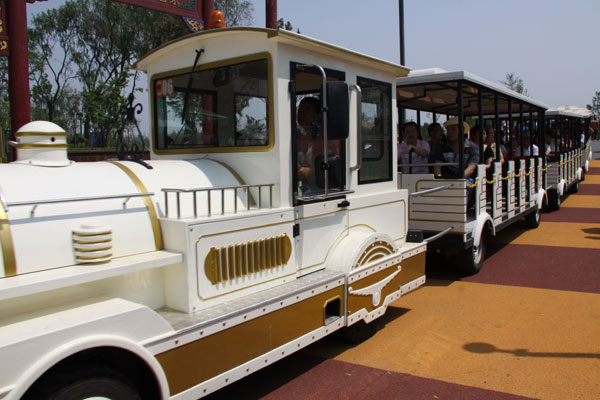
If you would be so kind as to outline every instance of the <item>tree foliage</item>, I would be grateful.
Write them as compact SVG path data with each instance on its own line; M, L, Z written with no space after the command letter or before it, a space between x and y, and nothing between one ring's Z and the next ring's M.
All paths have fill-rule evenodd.
M293 26L290 21L284 21L284 19L283 18L279 18L277 22L278 28L279 29L284 29L289 31L293 31L294 30ZM297 33L301 33L299 29L295 29Z
M223 12L227 26L247 26L252 24L254 8L251 2L246 0L215 0L214 5L215 9ZM208 17L204 18L208 20Z
M106 0L70 0L60 7L43 12L34 17L29 29L30 79L32 106L31 110L32 118L50 120L60 125L71 134L82 130L87 138L90 132L99 133L107 139L122 135L126 125L125 119L121 112L126 104L129 91L135 89L135 78L130 69L133 62L149 51L168 41L189 33L181 18L176 16ZM253 5L247 0L215 0L215 8L223 11L230 26L252 23ZM0 58L0 116L3 130L10 129L8 98L7 58Z
M526 88L525 88L523 80L514 72L510 73L506 73L505 80L500 82L508 88L518 93L528 96L529 94Z
M600 119L600 91L596 91L592 99L592 102L585 107L589 110L593 113L593 119L597 119L596 120Z

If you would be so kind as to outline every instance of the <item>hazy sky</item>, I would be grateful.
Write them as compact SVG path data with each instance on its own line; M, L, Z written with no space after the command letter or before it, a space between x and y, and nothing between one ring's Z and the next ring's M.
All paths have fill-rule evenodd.
M581 106L590 103L595 91L600 91L600 0L404 0L405 24L406 65L413 69L439 67L448 70L467 70L492 81L503 80L507 72L514 72L523 79L530 96L553 107L567 104ZM304 34L337 45L390 61L399 63L398 0L279 0L277 16L288 20ZM265 0L251 0L254 6L254 26L265 27ZM62 5L65 0L50 0L28 5L28 15Z

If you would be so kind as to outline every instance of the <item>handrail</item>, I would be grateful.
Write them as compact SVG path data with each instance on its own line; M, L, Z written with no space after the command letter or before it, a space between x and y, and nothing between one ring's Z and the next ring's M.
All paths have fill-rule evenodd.
M415 192L409 194L409 197L415 197L427 194L432 193L446 189L453 186L453 184L448 184L446 185L421 191Z
M145 197L155 195L151 192L145 193L137 193L117 195L105 195L85 197L80 197L56 199L35 200L31 201L10 202L6 203L2 195L2 203L7 212L9 207L20 206L28 206L32 205L31 216L33 217L36 209L39 205L71 202L86 201L97 200L118 199L123 198L127 199L123 203L123 207L125 207L130 198Z
M311 196L295 196L296 200L301 201L305 201L324 200L326 199L340 197L345 195L354 193L354 190L341 190L343 191L339 191L326 194L322 194Z
M165 214L168 219L169 215L169 210L168 193L176 193L177 211L177 219L181 218L180 193L193 193L193 201L194 217L198 216L197 207L197 192L207 192L207 200L208 216L212 215L211 193L218 190L221 194L221 215L225 215L225 190L234 190L234 213L237 213L237 189L244 189L246 192L246 209L250 211L251 205L251 188L258 188L258 201L257 208L262 209L262 188L269 187L269 208L272 208L273 200L273 188L274 184L259 184L223 186L219 186L204 188L191 188L187 189L179 188L163 188L160 190L164 193L165 203Z
M416 166L441 166L439 167L448 166L457 166L460 164L456 162L454 162L450 163L450 162L446 163L408 163L398 164L398 167L402 167L407 166L405 167Z
M453 228L451 227L449 227L444 230L428 238L424 239L425 242L428 243L432 242L444 236L450 232Z
M350 88L356 90L357 94L357 147L357 164L350 167L350 171L357 171L361 169L362 163L362 101L362 92L360 86L356 85L351 85Z

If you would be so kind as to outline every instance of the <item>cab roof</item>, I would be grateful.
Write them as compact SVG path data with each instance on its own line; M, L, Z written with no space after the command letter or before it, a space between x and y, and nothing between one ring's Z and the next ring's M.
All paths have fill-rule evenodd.
M184 36L162 45L146 54L133 65L133 68L142 71L147 72L149 64L165 53L174 45L183 46L187 45L200 38L207 39L214 37L225 37L230 36L232 41L242 36L247 37L248 34L256 34L264 39L269 41L273 40L280 44L286 44L303 49L326 54L372 66L372 67L386 70L395 74L395 76L406 76L410 70L406 67L388 61L373 57L341 47L337 46L306 36L285 30L277 30L264 28L248 27L234 27L228 28L214 29Z

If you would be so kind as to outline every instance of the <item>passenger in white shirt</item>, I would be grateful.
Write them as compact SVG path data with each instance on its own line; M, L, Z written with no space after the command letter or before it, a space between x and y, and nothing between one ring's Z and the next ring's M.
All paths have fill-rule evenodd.
M530 135L528 132L524 132L523 135L523 145L524 149L522 153L521 150L520 146L515 149L514 155L518 157L521 156L531 156L531 147L534 149L533 150L533 156L539 156L539 150L538 146L534 144L531 146ZM520 141L517 142L520 143Z
M428 162L430 147L426 141L418 139L418 127L416 123L411 121L404 124L403 129L403 133L404 141L398 145L398 159L400 164L420 164ZM402 173L426 174L430 172L428 166L414 166L402 166Z

